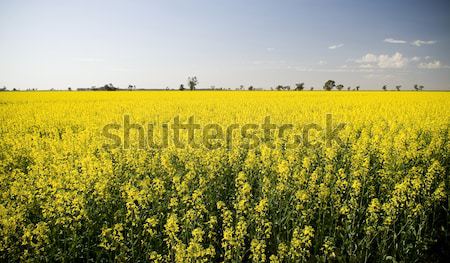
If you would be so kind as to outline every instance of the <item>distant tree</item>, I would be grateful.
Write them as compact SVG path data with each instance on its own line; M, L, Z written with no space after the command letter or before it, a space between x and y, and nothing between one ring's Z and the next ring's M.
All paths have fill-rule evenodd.
M331 91L335 86L335 81L332 80L328 80L324 85L323 89L327 91Z
M249 86L248 89L250 91L254 90L254 87L253 86Z
M400 85L398 85L395 87L397 91L401 91L400 90L402 86Z
M107 90L111 91L119 89L116 87L111 83L109 83L108 87L107 85L108 89Z
M414 86L414 90L418 91L422 91L424 87L425 86L421 85L420 86L416 84Z
M288 86L278 85L277 85L275 89L279 91L288 91L292 88L291 87L287 85Z
M383 91L387 91L387 86L385 84L382 88Z
M118 88L116 87L111 83L107 84L105 84L105 85L99 88L95 88L95 86L92 86L92 90L98 90L113 91L118 90Z
M7 87L5 86L2 87L4 88L0 89L0 91L7 91Z
M342 84L340 84L336 86L337 90L341 91L344 87Z
M312 87L311 86L310 91L313 91L314 89L314 87Z
M128 90L130 90L130 91L135 89L136 87L135 86L130 84L129 86L128 84Z
M192 77L189 77L188 80L188 85L190 90L195 90L197 85L198 85L198 81L196 76Z
M298 91L303 91L304 89L304 83L296 83L298 84L294 84L296 85L295 90Z
M360 87L361 86L356 86L356 91L359 91Z
M72 88L70 87L68 87L68 91L72 91Z
M215 86L213 85L211 85L210 88L211 90L215 90Z
M184 86L182 83L179 88L179 90L183 91L184 90L185 90Z
M347 89L349 92L351 89L350 85Z

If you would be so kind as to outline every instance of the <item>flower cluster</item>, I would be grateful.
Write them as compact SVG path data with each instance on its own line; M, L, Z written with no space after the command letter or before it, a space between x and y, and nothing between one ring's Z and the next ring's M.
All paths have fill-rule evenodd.
M23 262L68 261L171 262L371 262L393 261L408 262L422 261L433 252L431 246L448 246L445 235L449 232L450 93L322 93L237 93L197 92L193 93L123 92L106 93L76 92L59 92L37 93L2 93L0 100L0 261ZM106 123L120 123L126 113L137 123L164 123L176 116L195 116L200 123L217 123L222 125L254 123L269 114L276 125L295 123L294 131L301 131L303 126L313 122L323 122L327 113L333 113L333 119L347 124L339 135L343 145L324 143L313 131L310 138L313 147L286 147L287 138L274 138L273 147L262 144L254 148L220 146L214 149L185 147L139 148L139 130L131 130L128 149L106 147L107 139L100 132ZM230 138L236 146L248 138L235 131ZM155 125L155 140L162 134ZM189 139L199 142L203 139L197 135Z

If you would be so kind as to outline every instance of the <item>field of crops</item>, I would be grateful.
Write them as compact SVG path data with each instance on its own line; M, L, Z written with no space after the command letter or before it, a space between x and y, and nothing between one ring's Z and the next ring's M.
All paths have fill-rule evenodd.
M0 98L0 261L67 261L192 262L326 262L437 261L449 251L450 135L450 92L240 92L188 91L134 92L3 92ZM173 127L175 118L186 124L191 117L200 127L219 127L225 133L231 126L237 128L210 143L199 128L191 137L185 129L180 132L179 144L174 143L173 128L167 129L170 138L164 144L164 127ZM265 138L260 128L241 130L247 124L261 125L267 118L278 127L289 124L293 127L281 137L280 130L273 130L273 136ZM335 140L327 140L326 131L338 127ZM153 128L153 144L149 143L150 123ZM314 127L307 135L305 140L305 127ZM300 141L296 141L296 134L304 135ZM125 130L126 125L132 128L128 135Z

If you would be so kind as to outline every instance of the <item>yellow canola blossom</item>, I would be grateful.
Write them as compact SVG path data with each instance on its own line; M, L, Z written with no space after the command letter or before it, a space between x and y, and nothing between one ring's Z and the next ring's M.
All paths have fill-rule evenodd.
M136 262L379 262L389 261L414 262L437 257L431 253L447 246L450 199L450 92L222 92L218 91L176 92L122 92L2 92L0 99L0 262L57 262L61 261ZM176 135L177 120L184 127L192 120L196 131L192 135L184 128ZM268 119L275 128L266 133L262 126Z

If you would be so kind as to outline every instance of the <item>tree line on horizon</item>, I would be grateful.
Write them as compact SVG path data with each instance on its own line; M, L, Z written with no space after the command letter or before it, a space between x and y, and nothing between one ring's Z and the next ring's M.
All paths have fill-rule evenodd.
M122 89L113 85L114 84L110 83L99 87L93 86L90 88L77 88L77 91L113 91L126 90L130 91L141 90L150 90L148 89L137 89L135 85L128 85L127 89ZM277 85L275 88L271 87L270 90L283 91L301 91L306 90L305 84L303 83L296 83L294 88L291 89L291 86L287 85ZM197 77L196 76L192 77L188 77L187 86L186 88L184 84L180 84L178 90L182 91L186 90L190 90L192 91L196 90L199 83ZM324 83L323 90L328 91L336 90L341 91L345 89L343 84L338 84L333 80L329 80ZM250 90L248 91L264 90L260 88L256 88L251 85L246 88L242 85L234 90ZM416 84L413 86L413 90L420 91L424 90L424 86ZM356 86L353 88L348 86L346 91L359 91L361 86ZM222 88L216 88L215 86L211 86L209 90L231 90L230 88L226 89ZM396 91L400 91L403 85L396 85L395 88ZM388 91L388 85L383 85L381 89L384 91ZM9 91L5 85L0 91ZM25 91L37 91L37 89L28 89ZM14 88L10 91L19 91L18 89ZM309 90L313 91L315 87L310 87ZM72 91L72 87L68 87L67 90ZM167 86L165 90L173 90ZM55 89L49 89L52 91Z

